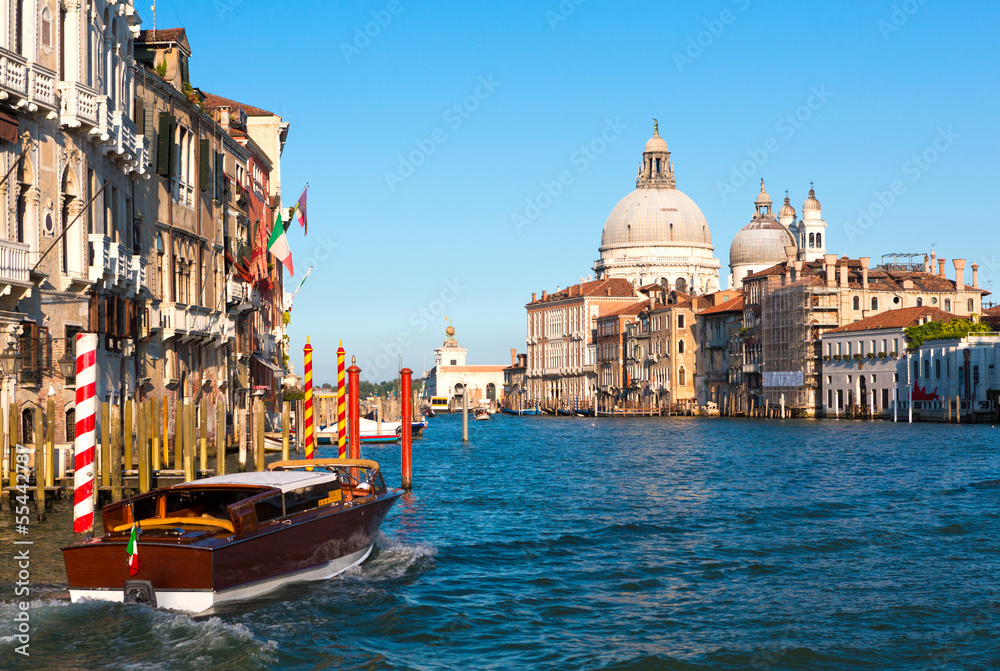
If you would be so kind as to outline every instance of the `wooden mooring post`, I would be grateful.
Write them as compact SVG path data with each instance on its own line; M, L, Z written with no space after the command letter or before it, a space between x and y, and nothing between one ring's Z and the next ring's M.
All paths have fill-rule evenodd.
M224 475L226 471L225 465L227 436L226 435L226 410L224 404L220 401L216 401L216 431L215 435L216 451L216 475Z
M109 402L105 401L100 404L100 430L101 434L100 445L101 487L110 487L110 406Z
M184 469L183 457L184 451L184 437L185 413L184 409L185 405L183 399L179 399L175 402L174 415L174 470L180 471Z
M122 499L123 480L122 475L122 427L120 410L118 406L111 406L110 411L110 423L111 427L109 459L105 468L109 469L112 502L116 502Z
M40 407L33 413L34 419L35 455L36 503L37 516L39 521L45 520L46 497L45 482L45 440L43 432L43 423Z
M9 406L8 417L9 477L9 487L16 487L17 481L16 448L18 440L18 413L16 403L12 402Z
M288 460L290 457L290 447L289 443L290 439L290 405L289 401L282 401L282 460Z
M258 472L265 471L265 453L264 449L265 437L265 415L263 401L258 399L256 403L255 412L256 442L255 446L256 450L255 455L256 462L255 465Z
M137 402L137 419L136 423L137 433L137 445L138 489L140 493L146 493L152 489L152 457L149 438L150 420L148 411L149 405L145 402Z
M183 427L183 464L185 481L189 482L194 480L196 476L194 465L194 444L195 406L190 403L185 403L183 410L183 415L180 419L180 422Z
M151 446L151 468L154 473L161 469L161 460L159 430L160 426L159 405L154 399L148 400L148 407L147 411L149 419L150 438Z
M123 407L124 417L124 439L123 443L125 470L130 471L134 469L133 456L134 402L131 400L126 400Z
M199 404L200 434L200 452L199 467L200 471L204 472L208 470L208 456L207 452L208 436L208 413L207 402L204 398Z

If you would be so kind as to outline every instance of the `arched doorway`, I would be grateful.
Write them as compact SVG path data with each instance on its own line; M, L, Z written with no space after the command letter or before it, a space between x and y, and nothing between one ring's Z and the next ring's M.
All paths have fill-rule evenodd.
M494 383L487 383L486 395L488 400L492 401L496 400L496 388Z
M868 400L867 383L864 375L859 375L858 405L863 408L867 406Z

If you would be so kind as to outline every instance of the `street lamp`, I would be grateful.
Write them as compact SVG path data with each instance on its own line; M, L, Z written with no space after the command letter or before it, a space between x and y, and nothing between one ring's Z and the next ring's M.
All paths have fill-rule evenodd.
M5 350L0 355L0 368L2 368L3 374L7 376L15 376L19 373L23 359L23 357L14 346L12 341Z
M76 363L74 358L68 350L63 355L57 362L61 373L64 378L68 380L75 377L76 373Z

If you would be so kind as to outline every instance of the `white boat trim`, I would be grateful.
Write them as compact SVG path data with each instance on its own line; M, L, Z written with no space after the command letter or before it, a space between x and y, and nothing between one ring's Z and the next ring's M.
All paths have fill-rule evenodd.
M366 560L373 550L374 542L366 548L324 564L311 568L219 591L209 590L159 590L154 586L157 608L188 612L195 614L202 613L221 603L257 597L290 582L322 580L333 577ZM99 600L119 603L124 601L124 589L101 589L79 590L70 589L71 602L76 603L83 599Z

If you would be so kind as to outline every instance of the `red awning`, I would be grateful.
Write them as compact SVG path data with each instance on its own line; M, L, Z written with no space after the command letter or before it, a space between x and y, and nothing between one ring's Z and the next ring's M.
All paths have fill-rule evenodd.
M18 135L18 118L0 111L0 139L12 143L16 143Z

